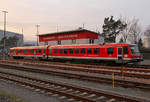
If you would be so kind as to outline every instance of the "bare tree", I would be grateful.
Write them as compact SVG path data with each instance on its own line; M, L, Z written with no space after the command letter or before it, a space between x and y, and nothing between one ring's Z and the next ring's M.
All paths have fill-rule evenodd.
M129 35L129 33L130 29L129 31L130 25L131 22L125 18L122 18L121 16L121 20L122 22L127 24L126 28L122 31L120 32L121 36L122 43L123 42L127 42L128 37Z
M131 22L131 24L129 30L129 39L128 40L133 43L136 44L138 43L140 38L141 38L142 32L141 28L138 23L140 21L137 19L133 19Z
M139 25L139 20L138 19L128 20L124 18L121 18L122 22L126 23L127 25L127 27L121 32L120 33L122 40L123 38L123 42L131 41L129 42L133 43L137 44L141 36L142 32L141 31L141 27Z

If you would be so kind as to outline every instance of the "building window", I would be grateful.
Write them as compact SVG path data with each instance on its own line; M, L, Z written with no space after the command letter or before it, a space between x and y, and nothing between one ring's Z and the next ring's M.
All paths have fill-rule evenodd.
M57 41L57 45L61 45L61 41L59 41L61 40Z
M45 42L45 45L48 45L48 42Z
M72 42L72 44L76 44L76 39L73 39Z
M94 39L89 39L89 44L94 44Z

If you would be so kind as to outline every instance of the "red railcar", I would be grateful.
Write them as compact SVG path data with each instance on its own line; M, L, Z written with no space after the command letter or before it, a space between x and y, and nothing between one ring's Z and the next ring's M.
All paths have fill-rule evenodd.
M133 44L107 44L103 45L95 44L89 44L87 45L65 45L49 46L45 46L27 47L15 47L10 49L9 56L11 56L14 58L21 58L28 57L44 59L63 59L61 60L68 59L86 60L106 61L114 61L118 63L120 63L125 62L123 63L132 62L137 62L142 61L142 57L139 51L137 46Z

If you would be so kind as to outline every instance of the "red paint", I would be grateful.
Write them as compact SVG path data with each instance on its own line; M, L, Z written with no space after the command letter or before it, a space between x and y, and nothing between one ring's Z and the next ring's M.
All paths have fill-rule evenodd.
M64 33L60 34L48 35L42 35L44 36L40 35L39 38L39 42L52 41L65 40L80 39L89 39L87 38L92 39L98 39L98 34L86 31L82 32L78 32Z
M132 55L128 44L108 44L104 45L94 44L89 45L91 44L88 45L72 45L68 46L70 45L53 46L45 46L29 47L19 47L11 48L10 50L14 51L15 49L15 53L13 52L14 53L9 53L9 55L18 56L23 56L23 57L25 56L40 57L42 58L44 53L43 52L44 48L45 50L45 56L52 57L60 56L65 58L66 57L76 57L81 58L85 57L84 58L88 57L90 61L91 59L89 58L101 58L101 60L104 60L108 58L109 59L116 61L118 57L117 56L117 47L124 47L122 48L126 47L128 48L128 52L129 52L127 56L128 57L125 57L124 52L122 57L129 58L137 58L137 59L141 57L142 56L136 55ZM33 50L42 49L41 53L28 53L30 52L26 53L22 52L23 53L18 53L19 50L30 50L28 49ZM111 48L109 47L113 48L114 51L113 54L108 54L107 52L107 48ZM54 49L63 49L63 53L54 53ZM69 53L65 54L64 52L64 49L71 49L73 50L73 53L71 54L70 55L69 50L66 51ZM95 54L94 52L94 48L99 48L99 54ZM88 54L87 52L87 48L92 48L92 53ZM75 48L78 48L79 49L79 53L77 54L75 54ZM81 48L85 48L85 52L83 55L81 52ZM50 54L50 50L51 48L51 52Z

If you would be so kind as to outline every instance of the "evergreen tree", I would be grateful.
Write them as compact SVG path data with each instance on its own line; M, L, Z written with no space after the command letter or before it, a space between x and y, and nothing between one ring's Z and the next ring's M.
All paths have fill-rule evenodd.
M120 19L116 20L113 19L113 16L109 17L111 18L108 17L104 19L103 31L102 35L103 34L105 41L106 42L115 42L116 38L120 31L121 31L126 28L127 24L123 24Z

